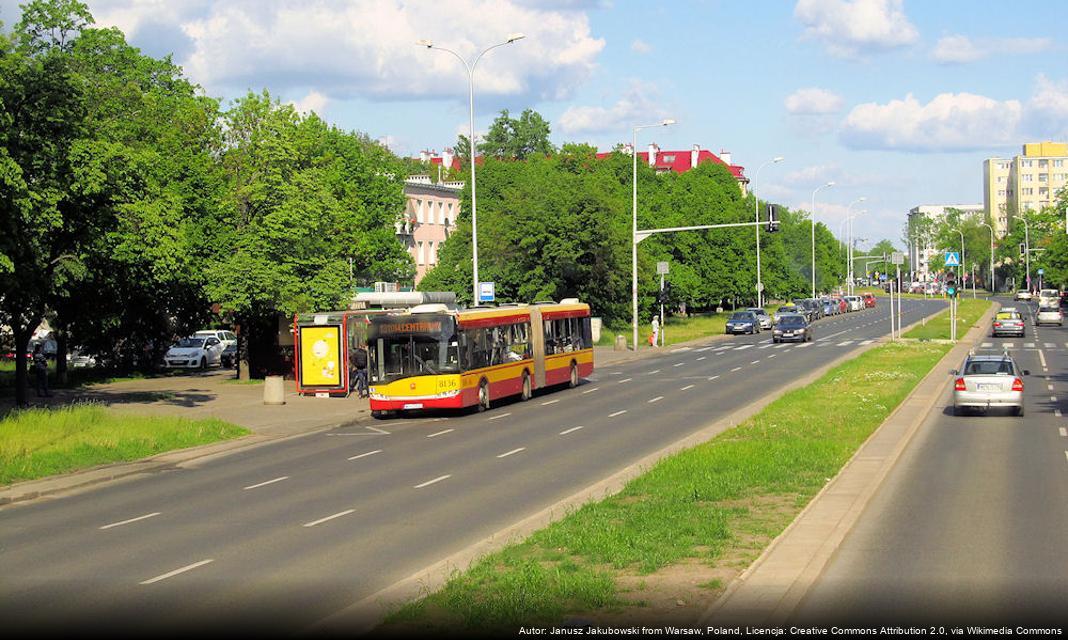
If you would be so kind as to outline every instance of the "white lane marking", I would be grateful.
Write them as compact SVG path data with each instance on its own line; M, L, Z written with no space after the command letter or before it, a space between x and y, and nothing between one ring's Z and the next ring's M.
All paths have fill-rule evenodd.
M1038 352L1042 368L1047 368L1047 364L1042 350L1039 350Z
M704 347L696 350L696 352L702 352L707 351L716 347L712 346L707 346L709 347Z
M349 461L351 461L378 454L384 450L375 450L365 453L356 455L348 458Z
M1035 343L1031 342L1029 342L1024 344L1024 348L1035 348Z
M445 480L451 478L451 474L445 475L412 487L415 489L420 489L434 484Z
M449 429L448 429L431 434L427 435L426 438L432 438L449 433L454 431L456 430L451 428Z
M507 417L513 414L509 413L511 412L507 413L506 413L498 415L488 418L488 421L491 421Z
M1051 396L1050 399L1051 402L1057 402L1057 397L1055 396Z
M759 360L755 360L751 362L750 365L754 365L759 363L761 361Z
M627 410L620 410L609 415L608 417L611 418L621 415L627 412Z
M113 523L99 527L100 530L104 530L143 520L160 515L161 511L152 513L122 521Z
M1065 451L1066 458L1068 458L1068 450Z
M672 353L688 351L692 348L688 347L683 347L681 348L677 348L670 351Z
M694 387L696 385L691 385L693 384L689 385L680 389L682 391L688 390Z
M653 375L658 373L662 370L659 369L649 372L649 375Z
M244 487L243 490L249 490L265 486L286 480L290 476L282 476L274 479Z
M1049 391L1053 391L1054 389L1053 385L1047 385L1047 387Z
M1068 437L1068 431L1065 427L1061 427L1060 429L1059 427L1059 432L1062 437Z
M847 340L845 341L841 342L836 346L847 346L853 343L853 340Z
M860 345L867 345L872 343L875 341L868 339L870 340L865 340L858 343Z
M700 361L705 360L707 356L698 357L696 361Z
M745 350L753 347L754 345L750 344L746 344L735 348L734 350Z
M1059 418L1060 417L1062 417L1062 414L1060 410L1059 409L1055 409L1054 412L1055 416Z
M545 406L557 403L561 400L558 399L553 399L555 400L552 400L541 403L541 406Z
M1044 345L1045 348L1054 348L1057 346L1053 343L1046 342Z
M775 347L777 349L782 349L788 347L788 345L784 343L782 343Z
M776 357L777 354L771 354L767 356L769 360L770 359Z
M989 348L993 347L993 343L987 342L985 342L980 345L982 349L983 348Z
M798 348L803 348L812 346L812 343L810 342L808 343L802 343L798 345L795 346Z
M651 399L646 402L649 403L653 403L658 402L658 401L663 399L663 396L658 396L656 397Z
M304 524L303 527L307 528L312 527L325 522L354 513L354 509L350 509Z
M577 426L563 431L558 435L566 435L574 432L584 428L583 426Z
M1015 348L1015 343L1007 342L1009 343L1003 343L1002 347L1003 346L1006 349L1011 349Z
M682 362L681 362L674 365L673 366L673 367L677 367L682 366L686 363Z
M379 434L384 435L391 435L391 433L382 429L371 426L365 426L366 429Z
M520 452L525 451L525 447L521 447L511 451L501 454L497 456L498 459L505 458Z
M214 559L207 559L186 566L150 579L141 582L142 585L147 585L164 580L199 567L210 563L214 561Z
M632 378L628 378L618 381L619 384L622 384L628 382L632 380Z
M721 376L717 375L716 376L712 376L708 378L708 381L713 381L719 378Z
M766 349L774 347L774 344L771 343L758 347L760 349Z
M582 392L582 394L586 394L591 393L598 390L599 388L600 387L595 387L593 388Z
M736 367L732 369L731 368L731 372L735 372L741 370L742 367Z

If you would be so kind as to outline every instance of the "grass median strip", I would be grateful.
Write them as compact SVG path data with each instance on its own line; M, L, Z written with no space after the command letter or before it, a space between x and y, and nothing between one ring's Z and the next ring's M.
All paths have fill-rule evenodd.
M904 334L904 338L926 340L937 339L950 340L950 325L949 308L931 318L927 319L926 323L916 327ZM986 300L960 298L958 308L958 335L962 337L986 311L991 303Z
M784 395L755 416L706 443L663 460L612 497L586 505L525 540L486 557L448 582L441 590L394 612L381 630L391 632L459 631L476 634L514 633L520 625L554 625L571 617L592 623L613 625L643 622L693 622L730 582L785 528L949 349L945 344L912 342L883 345L835 368L813 384Z
M84 404L55 409L33 409L10 412L0 422L0 485L50 476L107 463L131 461L164 452L238 437L249 433L246 429L218 419L193 420L184 418L136 416L114 411L98 405Z

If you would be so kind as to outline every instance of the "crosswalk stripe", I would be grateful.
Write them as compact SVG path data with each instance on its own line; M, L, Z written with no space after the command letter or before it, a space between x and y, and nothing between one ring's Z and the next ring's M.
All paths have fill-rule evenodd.
M745 350L753 347L754 345L750 344L746 344L735 348L734 350Z
M867 345L872 343L875 341L868 339L870 340L865 340L858 343L860 345Z
M851 340L847 340L838 344L837 346L847 346L853 343L855 341Z
M802 348L812 346L812 343L810 342L808 343L802 343L798 345L797 344L797 348Z
M1015 348L1015 343L1002 343L1004 344L1002 346L1006 349L1010 349Z
M1047 342L1043 344L1045 348L1055 348L1055 345L1056 344Z
M983 348L989 348L993 347L993 343L989 342L985 342L981 344L982 349Z
M1035 348L1035 343L1031 342L1024 344L1024 348Z

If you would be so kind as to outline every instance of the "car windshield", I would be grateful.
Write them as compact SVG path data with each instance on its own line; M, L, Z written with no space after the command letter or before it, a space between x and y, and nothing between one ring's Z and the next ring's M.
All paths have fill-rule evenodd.
M734 313L730 319L732 321L751 321L753 316L749 313L743 313Z
M780 326L804 326L804 319L799 316L785 316L779 321Z
M972 360L967 363L964 372L965 375L1014 375L1014 368L1012 362L1006 359L1000 360Z
M763 309L759 309L753 308L755 309L750 309L746 310L749 311L757 315L765 315L766 313L767 312Z
M420 314L417 320L407 316L391 317L383 316L374 319L368 335L370 380L375 383L385 383L411 376L461 372L460 351L455 326L455 319L450 315Z
M1041 307L1040 309L1040 313L1044 312L1055 313L1059 313L1059 307L1055 307L1047 306L1045 307Z
M179 348L199 348L203 346L205 341L203 338L185 338L180 340L175 346Z

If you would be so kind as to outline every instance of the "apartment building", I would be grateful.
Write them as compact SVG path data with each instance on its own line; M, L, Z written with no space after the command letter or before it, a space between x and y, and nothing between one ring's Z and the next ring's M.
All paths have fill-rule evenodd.
M948 210L957 210L964 214L982 213L986 210L985 205L975 204L928 204L915 206L908 213L909 245L909 262L913 266L914 279L924 282L932 280L933 275L944 268L944 247L935 246L931 238L920 231L926 226L920 223L924 219L936 222L943 221Z
M706 150L695 144L688 150L669 151L661 150L656 143L650 143L646 152L638 152L638 161L646 163L659 174L670 172L683 173L704 163L713 162L725 165L732 175L737 180L743 196L748 195L748 189L749 179L744 175L744 166L732 164L732 154L728 151L721 150L718 155ZM625 154L630 155L633 151L631 144L626 144L621 148ZM596 157L602 159L611 155L611 152L600 152Z
M1058 192L1068 184L1068 143L1045 142L1023 144L1022 154L1011 158L991 158L984 161L983 174L984 209L997 235L1002 238L1007 232L1013 216L1028 210L1039 210L1055 203Z
M442 244L455 229L457 218L460 212L460 195L465 182L433 182L428 175L417 175L407 179L404 185L405 209L395 223L395 233L415 262L417 269L415 280L416 284L439 262L438 253Z

